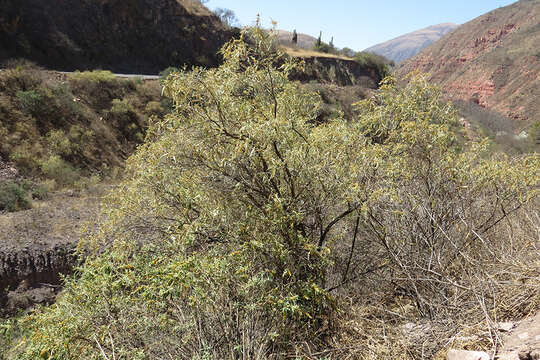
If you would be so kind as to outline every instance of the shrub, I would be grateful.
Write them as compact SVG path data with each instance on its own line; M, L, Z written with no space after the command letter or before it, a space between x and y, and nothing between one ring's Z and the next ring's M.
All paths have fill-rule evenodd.
M106 110L110 108L112 100L116 98L123 98L126 94L135 90L137 86L135 82L125 79L116 78L110 71L100 71L96 70L91 72L74 73L69 75L69 83L74 93L78 96L83 97L93 110L98 111Z
M127 101L118 99L114 99L112 102L112 107L110 111L114 114L120 116L127 115L134 112L133 108Z
M17 94L17 98L19 102L21 109L27 113L33 115L39 114L43 105L43 100L41 94L34 90L29 90L27 91L19 91Z
M329 45L323 42L322 41L320 45L315 44L313 49L316 51L322 52L325 53L334 53L335 51L335 49Z
M11 212L28 209L32 208L31 207L31 202L28 197L27 190L23 187L18 184L14 182L5 182L0 184L0 211L4 210Z
M79 171L72 166L57 155L52 155L46 160L41 163L41 169L44 175L51 179L55 180L57 184L64 186L73 184L80 178Z
M386 324L374 330L335 322L348 306L382 307L385 317L400 311L396 293L407 301L410 319L470 318L476 322L489 315L476 301L492 310L498 297L486 297L483 286L499 275L512 284L513 275L494 273L488 261L517 245L510 239L495 238L500 224L537 195L540 167L538 156L511 159L487 157L483 141L462 149L453 130L458 119L452 107L441 101L440 91L418 78L402 89L388 78L374 98L358 103L359 119L348 122L339 117L320 126L315 125L321 98L288 80L288 74L297 64L289 60L276 69L277 57L265 31L254 29L252 47L240 39L231 41L223 48L224 64L217 69L183 72L166 82L165 91L175 102L175 113L151 124L147 143L128 161L128 179L108 197L104 219L97 234L86 239L83 249L91 254L76 276L67 279L65 292L54 307L38 311L26 320L26 335L12 352L12 359L121 358L229 359L264 359L292 354L300 358L317 353L362 349L368 336L377 336L376 346L386 342ZM356 337L360 340L348 347L333 343L336 328L345 328L344 338ZM404 358L414 350L392 351L393 358ZM399 315L389 319L396 329L406 316ZM379 353L368 351L348 357L367 358Z
M73 152L80 153L84 149L91 146L95 146L94 142L95 138L94 131L84 127L80 124L70 125L67 136L71 143L71 148Z
M53 130L48 133L47 138L47 142L49 149L53 154L60 155L72 155L72 146L70 140L62 130Z
M385 57L374 53L368 52L363 51L356 54L354 60L360 64L360 65L372 68L377 71L381 79L391 74L388 66L389 62Z

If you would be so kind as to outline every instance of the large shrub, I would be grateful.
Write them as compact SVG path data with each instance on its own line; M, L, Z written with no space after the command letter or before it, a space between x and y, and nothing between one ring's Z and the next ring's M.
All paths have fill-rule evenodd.
M217 69L183 72L169 76L164 90L175 102L175 113L151 124L146 142L128 162L129 179L108 198L107 222L101 225L98 234L88 239L84 248L92 253L75 277L68 278L65 291L55 306L35 313L26 323L25 336L10 356L20 359L148 359L254 359L325 356L335 351L336 329L337 310L372 299L371 308L383 303L372 294L382 291L390 300L397 291L409 300L414 317L436 318L443 307L455 309L461 298L473 302L476 287L469 286L470 275L490 252L498 253L509 244L490 240L502 220L511 216L536 194L530 191L538 184L538 157L493 160L481 151L482 143L463 147L455 133L457 121L453 109L440 101L440 92L418 78L401 90L389 78L375 97L359 104L360 120L347 122L340 118L315 126L320 100L318 95L300 90L286 75L296 64L278 59L267 33L256 29L242 36L251 36L250 47L241 38L224 46L225 63ZM349 327L348 331L363 341L368 334L366 329ZM353 354L364 343L340 347ZM369 349L356 357L380 356ZM391 351L393 358L404 358L403 352ZM477 272L482 279L490 278L489 272Z

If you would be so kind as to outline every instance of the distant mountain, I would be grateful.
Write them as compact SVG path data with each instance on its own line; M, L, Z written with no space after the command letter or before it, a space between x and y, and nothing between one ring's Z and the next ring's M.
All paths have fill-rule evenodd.
M297 46L303 49L307 49L312 50L317 41L317 38L306 34L298 33L298 41ZM281 45L290 46L292 45L292 34L294 33L284 30L277 30L277 35L278 41Z
M429 27L403 35L383 43L365 49L365 51L374 52L398 63L407 59L413 56L428 46L441 38L446 34L457 28L459 25L452 23L444 23Z
M441 85L450 99L472 101L481 106L498 112L519 121L515 122L517 128L525 128L535 121L540 121L540 0L522 0L511 5L494 10L465 24L402 64L397 70L397 75L401 76L416 70L431 74L431 80Z
M67 71L99 68L124 73L155 74L169 66L179 66L183 64L211 66L219 62L218 49L233 36L232 31L222 24L218 17L196 0L79 0L75 1L55 0L42 1L2 0L0 14L0 63L10 58L26 58L48 68Z

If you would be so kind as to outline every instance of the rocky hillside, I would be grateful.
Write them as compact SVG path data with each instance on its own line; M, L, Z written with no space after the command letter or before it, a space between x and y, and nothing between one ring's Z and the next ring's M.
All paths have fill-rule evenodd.
M290 80L298 80L302 82L310 82L329 83L341 86L359 85L371 89L376 89L384 76L375 66L363 65L355 61L342 58L326 56L308 56L301 59L304 61L304 71L292 74Z
M428 46L441 38L446 34L457 28L459 25L452 23L444 23L429 27L403 35L380 44L378 44L367 49L364 51L373 52L383 56L398 63L407 59L415 55Z
M406 62L396 72L400 77L414 70L430 73L432 80L442 85L444 90L449 97L456 100L473 101L481 106L501 113L513 119L516 125L516 131L521 131L540 119L540 53L538 45L540 41L540 0L522 0L511 5L494 10L461 26L450 34Z
M26 58L51 69L71 71L99 68L123 73L154 74L170 66L184 64L215 65L218 60L216 53L224 42L232 36L231 31L226 29L217 17L196 0L80 0L75 3L61 0L37 1L4 0L1 4L0 21L0 62L13 58Z

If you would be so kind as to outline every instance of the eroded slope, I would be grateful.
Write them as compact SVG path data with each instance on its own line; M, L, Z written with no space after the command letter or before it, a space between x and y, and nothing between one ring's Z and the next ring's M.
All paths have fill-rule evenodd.
M431 74L431 79L442 85L446 93L450 98L458 100L471 100L484 107L500 112L516 121L516 132L524 129L533 122L540 120L540 54L538 44L540 44L540 0L522 0L512 5L494 10L465 24L405 63L398 70L398 75L402 76L412 71L417 70Z

